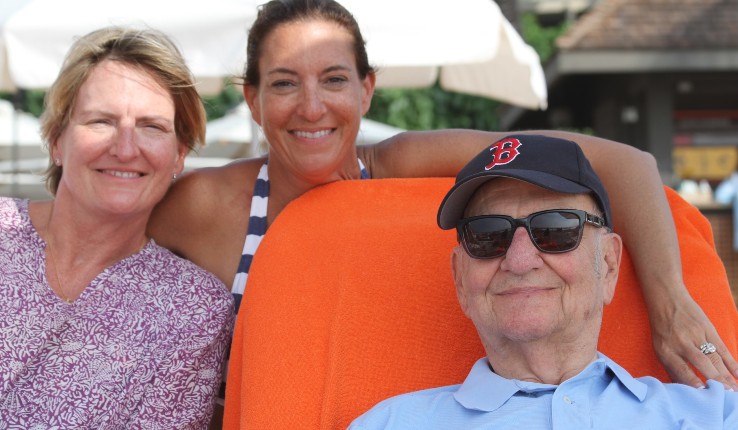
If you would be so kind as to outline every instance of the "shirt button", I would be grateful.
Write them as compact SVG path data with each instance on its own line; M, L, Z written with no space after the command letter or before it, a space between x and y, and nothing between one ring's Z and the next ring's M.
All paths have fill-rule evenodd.
M568 404L572 404L573 402L568 396L564 396L563 399L564 402Z

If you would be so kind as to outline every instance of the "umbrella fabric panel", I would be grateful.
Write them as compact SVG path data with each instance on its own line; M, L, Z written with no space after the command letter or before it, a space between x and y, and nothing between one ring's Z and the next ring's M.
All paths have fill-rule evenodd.
M342 4L356 17L366 40L370 61L378 67L377 87L427 87L440 80L441 86L447 89L491 98L532 109L545 108L547 95L542 67L535 51L525 44L492 0L341 0ZM0 38L0 85L42 89L48 87L56 76L64 55L75 38L101 26L115 24L128 24L153 27L169 33L180 47L193 72L200 82L200 93L209 94L220 91L222 78L240 76L245 59L247 32L256 15L257 7L265 0L154 1L100 2L96 0L3 0L0 17L3 32Z
M427 87L438 81L444 89L495 99L531 109L545 109L547 104L547 91L544 72L535 49L525 43L494 1L488 0L427 1L423 0L377 0L370 2L359 0L342 0L343 4L353 13L359 23L366 41L369 58L378 68L377 87Z
M188 0L176 2L141 0L129 0L125 2L102 2L95 0L32 0L5 21L3 34L10 77L17 87L33 89L47 88L56 77L67 50L76 38L102 26L111 25L130 25L141 28L151 27L161 30L170 35L181 49L188 64L196 77L204 81L240 75L245 59L245 51L248 23L253 21L256 11L253 3L236 0L210 0L206 2Z

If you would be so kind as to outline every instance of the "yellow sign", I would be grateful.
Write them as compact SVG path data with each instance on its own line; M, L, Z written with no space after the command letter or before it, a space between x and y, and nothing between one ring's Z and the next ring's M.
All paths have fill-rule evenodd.
M674 171L679 178L686 179L697 179L720 180L726 178L738 168L738 147L732 146L716 146L704 147L686 146L684 147L674 147L672 154Z

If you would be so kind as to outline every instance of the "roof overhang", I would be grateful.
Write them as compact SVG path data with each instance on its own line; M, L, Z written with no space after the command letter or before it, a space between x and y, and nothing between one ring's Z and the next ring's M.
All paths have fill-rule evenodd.
M560 79L567 75L588 74L667 73L694 72L738 72L738 49L686 50L609 50L581 50L565 51L559 50L544 66L544 70L547 87L550 92ZM503 129L509 129L527 110L514 106L506 106L501 112L500 124Z
M738 70L738 49L728 49L714 50L697 49L693 50L593 50L559 51L553 61L554 70L546 70L547 75L553 71L555 75L578 74L587 73L592 74L605 73L609 74L618 73L669 72L699 72L734 71Z

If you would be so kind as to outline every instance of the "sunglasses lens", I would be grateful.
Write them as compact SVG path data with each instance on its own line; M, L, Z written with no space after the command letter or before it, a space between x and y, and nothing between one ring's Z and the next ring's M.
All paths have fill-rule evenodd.
M504 254L509 246L513 235L513 230L510 221L504 218L488 217L473 220L464 225L463 230L463 238L466 250L472 257L479 258L493 258Z
M530 227L531 235L536 245L544 252L565 252L576 248L579 242L581 235L581 222L577 214L569 212L548 212L536 215L530 219Z

